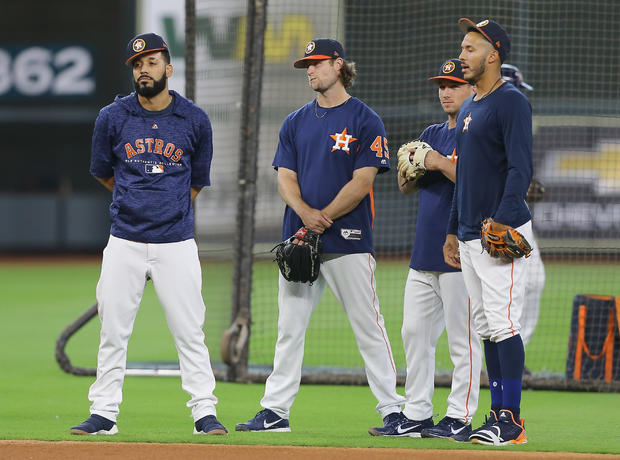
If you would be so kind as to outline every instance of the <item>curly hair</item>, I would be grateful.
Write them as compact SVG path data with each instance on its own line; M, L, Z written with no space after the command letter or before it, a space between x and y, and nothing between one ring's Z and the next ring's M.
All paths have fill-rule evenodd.
M340 78L343 85L346 88L353 86L357 73L355 66L355 62L351 61L344 61L342 68L340 70Z

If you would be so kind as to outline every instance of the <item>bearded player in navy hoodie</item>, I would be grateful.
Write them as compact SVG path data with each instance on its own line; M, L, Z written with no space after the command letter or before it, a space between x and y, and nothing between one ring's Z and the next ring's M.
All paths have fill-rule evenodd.
M93 137L90 173L114 194L110 210L111 224L110 237L103 254L102 269L96 292L101 329L96 380L89 389L90 417L81 424L71 428L70 433L80 435L112 435L118 433L117 422L126 366L127 347L146 282L152 280L178 351L183 389L192 397L187 404L191 409L195 427L194 434L226 435L228 430L216 419L215 381L203 332L205 308L201 293L202 278L196 243L194 239L192 201L204 186L210 185L210 167L212 156L212 131L209 119L204 111L177 93L168 89L168 80L173 70L167 45L159 35L149 33L135 36L127 45L126 65L131 66L136 91L125 97L118 96L113 103L103 108L96 119Z

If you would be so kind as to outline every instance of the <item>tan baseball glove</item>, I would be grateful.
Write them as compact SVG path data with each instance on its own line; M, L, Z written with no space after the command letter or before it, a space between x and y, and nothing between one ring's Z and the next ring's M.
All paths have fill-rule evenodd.
M422 176L426 171L424 164L425 157L428 151L432 150L431 146L425 142L418 139L402 145L398 151L397 155L398 159L398 170L400 176L409 180L415 180ZM413 153L410 150L416 149Z

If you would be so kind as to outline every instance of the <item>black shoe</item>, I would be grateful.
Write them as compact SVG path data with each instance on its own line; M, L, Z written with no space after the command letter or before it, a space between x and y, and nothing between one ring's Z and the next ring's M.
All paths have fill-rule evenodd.
M376 436L403 437L421 437L421 433L422 429L432 427L433 423L432 417L421 421L410 420L401 412L394 412L396 413L389 414L383 419L384 425L383 427L373 427L368 430L369 434Z
M472 433L471 424L465 424L459 420L451 417L445 416L438 424L433 427L425 428L421 431L421 438L447 438L452 439L458 442L469 442L469 437Z
M264 409L256 414L254 418L244 423L240 423L236 425L236 431L267 432L290 432L289 420L279 417L276 413L269 409Z
M79 425L71 427L70 434L79 435L113 435L118 433L118 429L116 423L104 417L94 414L92 414L89 418Z
M501 410L500 415L497 422L485 429L480 428L473 433L469 438L472 443L497 446L503 446L513 444L526 444L527 440L524 428L524 420L520 419L520 423L516 422L512 413L510 410Z
M202 418L195 422L194 434L221 435L227 435L228 433L227 429L220 423L214 415L209 415Z

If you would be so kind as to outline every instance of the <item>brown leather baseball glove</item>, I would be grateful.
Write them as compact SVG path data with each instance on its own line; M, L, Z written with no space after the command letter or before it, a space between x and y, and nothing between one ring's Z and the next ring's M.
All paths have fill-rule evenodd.
M491 257L509 260L522 257L529 257L532 247L522 234L510 226L506 230L500 231L496 231L492 230L493 218L487 218L482 222L481 237L481 243L483 248L488 252Z

